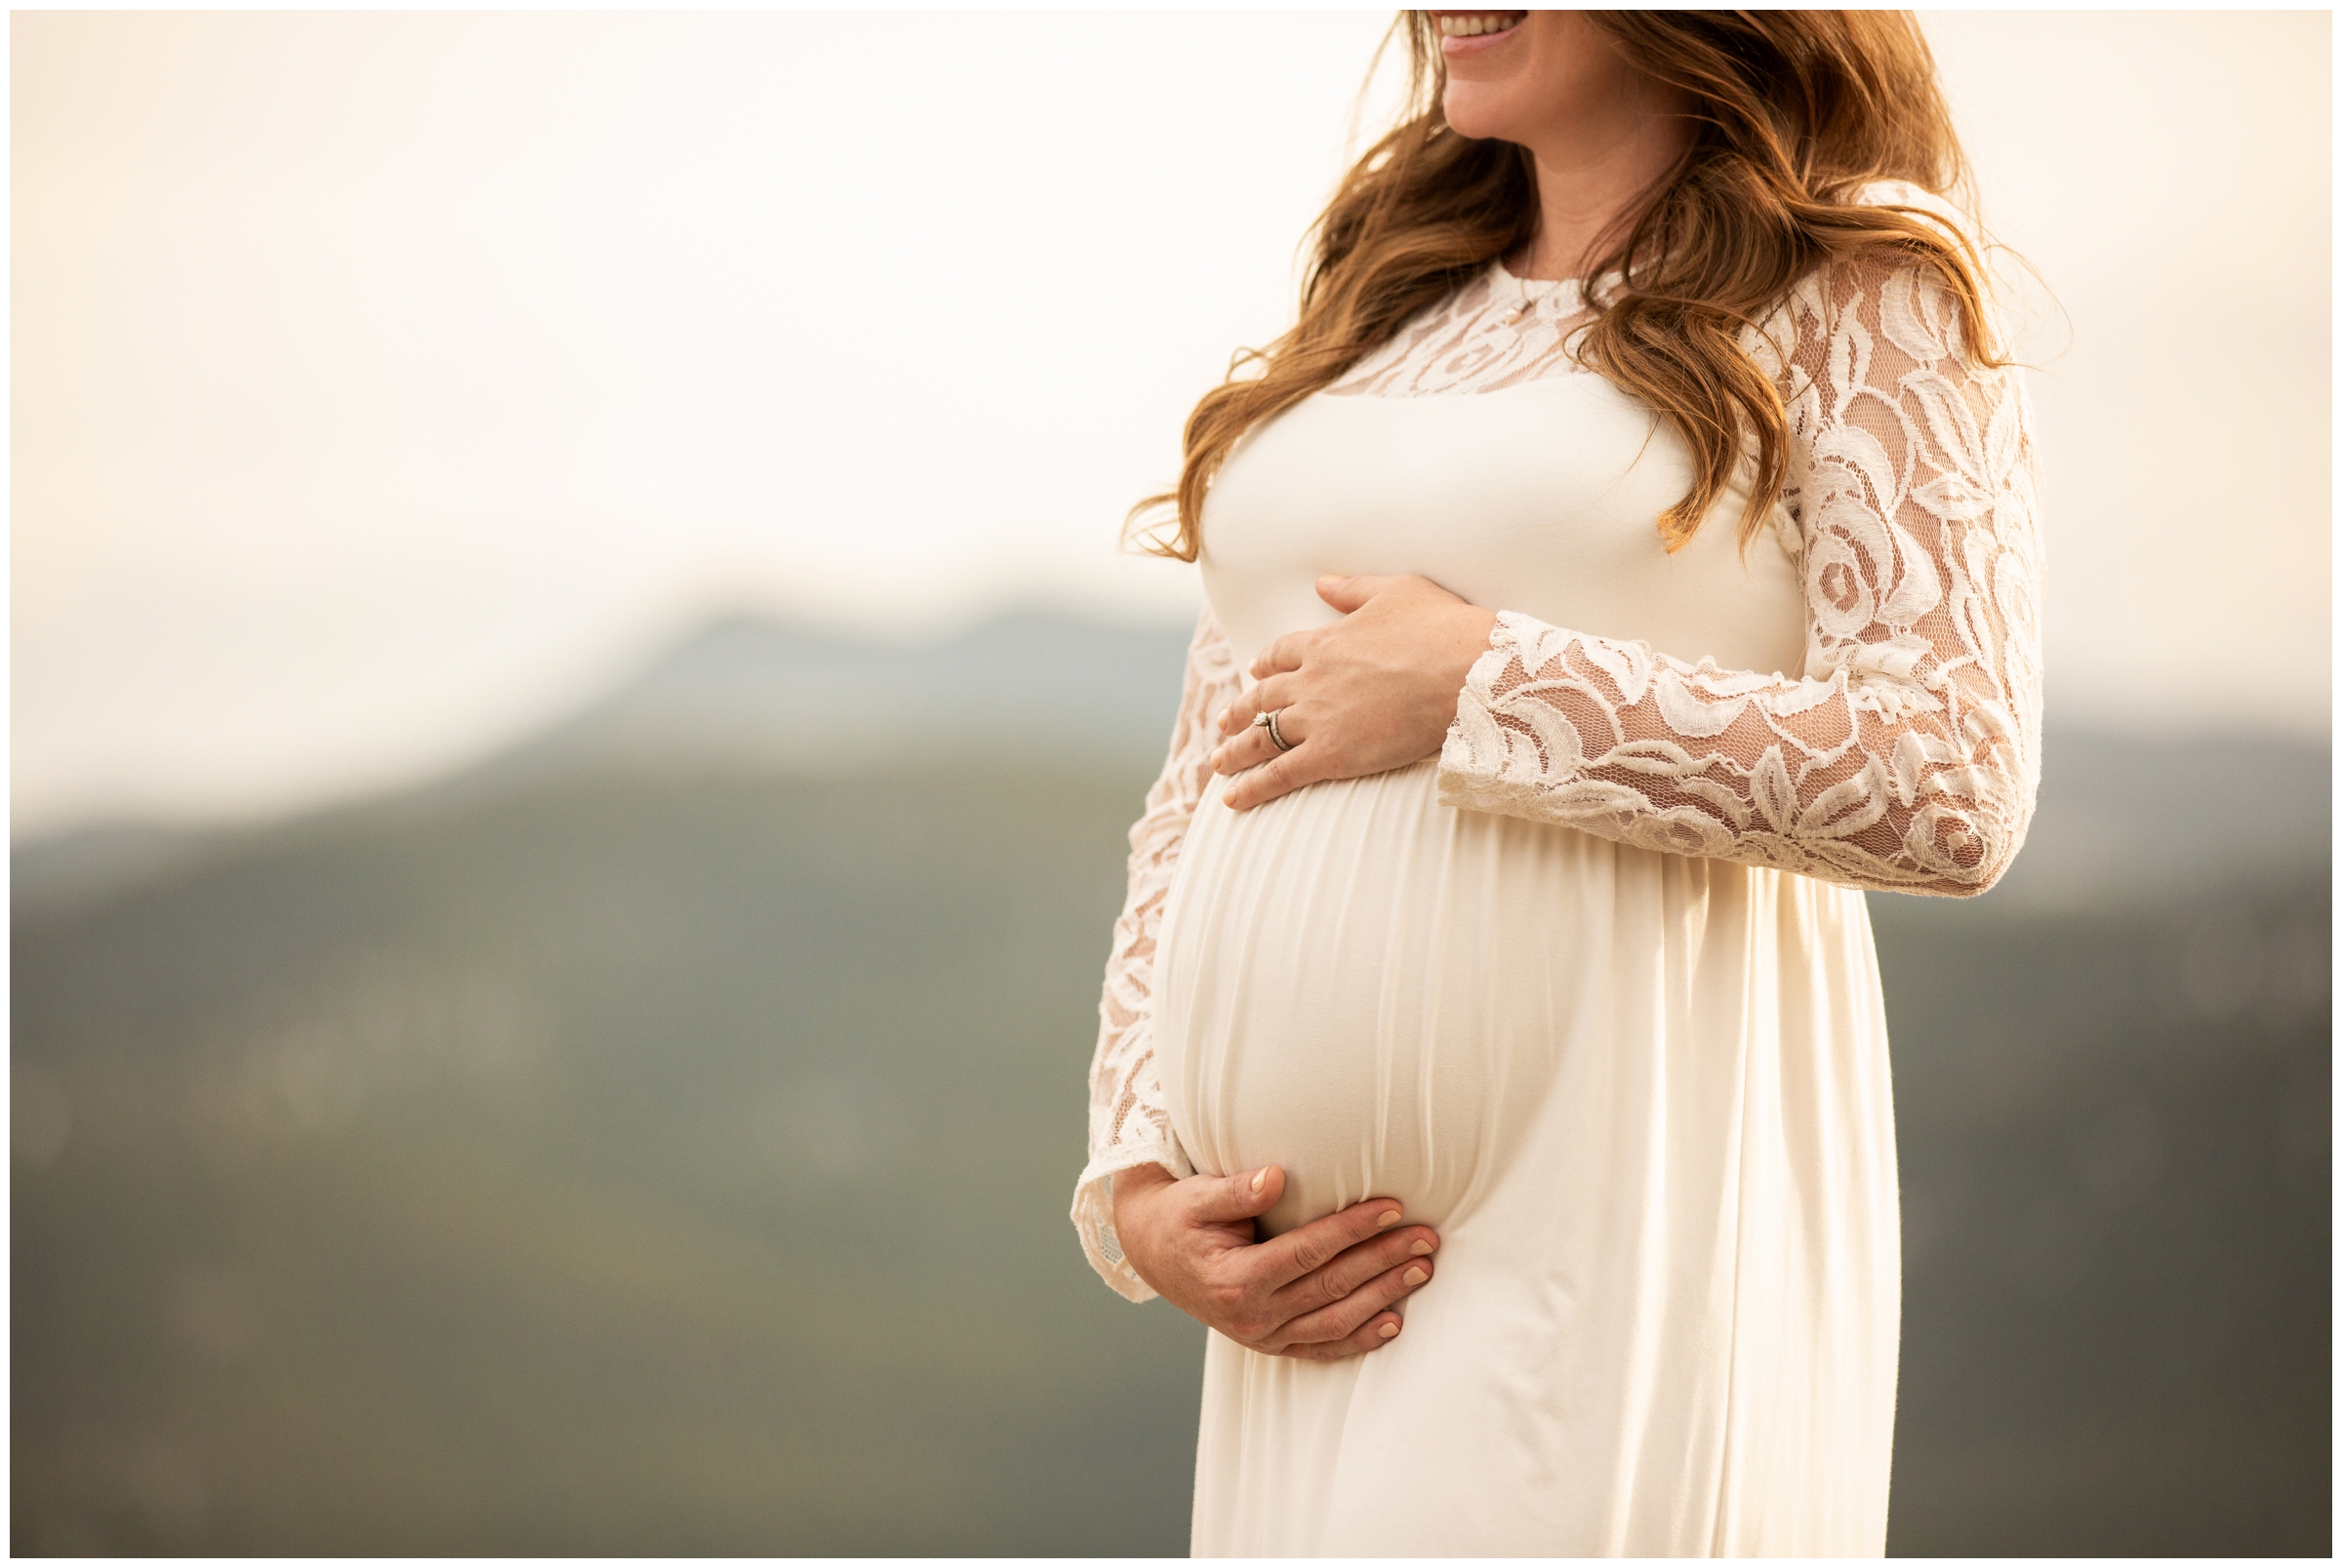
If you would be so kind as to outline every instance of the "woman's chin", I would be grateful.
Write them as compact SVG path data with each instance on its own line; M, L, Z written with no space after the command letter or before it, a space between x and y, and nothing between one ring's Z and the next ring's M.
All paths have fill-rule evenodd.
M1469 140L1506 139L1507 128L1518 117L1508 111L1507 100L1512 96L1500 84L1460 81L1450 77L1442 102L1443 116L1450 130Z

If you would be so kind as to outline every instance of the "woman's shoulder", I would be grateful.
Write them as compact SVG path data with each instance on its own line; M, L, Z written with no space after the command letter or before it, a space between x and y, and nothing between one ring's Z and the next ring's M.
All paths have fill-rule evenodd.
M1937 266L1906 247L1895 245L1870 245L1849 253L1828 257L1801 276L1790 293L1820 301L1853 292L1875 293L1896 279L1917 287L1942 288L1942 273ZM1972 261L1981 258L1981 237L1973 215L1946 196L1905 181L1879 181L1859 187L1843 200L1842 206L1888 211L1916 219Z
M1845 200L1849 206L1907 209L1919 213L1945 228L1973 242L1974 217L1950 197L1909 181L1883 180L1867 183L1855 189Z
M1781 348L1781 362L1803 357L1796 345L1839 338L1854 321L1871 333L1883 333L1915 355L1935 359L1968 354L1960 291L1939 263L1900 244L1873 244L1823 259L1795 281L1765 323L1762 338ZM1988 331L1997 331L1977 225L1971 214L1945 196L1905 181L1879 181L1857 188L1844 205L1890 210L1918 219L1960 254L1977 288Z

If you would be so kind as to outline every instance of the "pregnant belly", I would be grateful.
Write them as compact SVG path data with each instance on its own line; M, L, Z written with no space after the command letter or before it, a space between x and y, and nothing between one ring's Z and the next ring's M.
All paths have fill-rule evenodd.
M1570 829L1439 806L1433 758L1411 767L1365 779L1315 784L1244 814L1227 810L1216 780L1191 825L1156 953L1155 1042L1174 1131L1199 1170L1222 1174L1275 1163L1288 1172L1285 1196L1264 1225L1271 1234L1372 1195L1400 1198L1412 1218L1446 1226L1465 1219L1502 1181L1562 1073L1573 1040L1601 1031L1619 849Z

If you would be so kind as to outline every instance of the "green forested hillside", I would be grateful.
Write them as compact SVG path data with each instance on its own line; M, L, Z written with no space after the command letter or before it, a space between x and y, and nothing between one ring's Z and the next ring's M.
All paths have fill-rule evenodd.
M2201 889L2164 904L2010 918L1992 905L1871 896L1890 1017L1904 1216L1904 1329L1889 1548L1900 1555L2325 1554L2330 1534L2330 912L2322 856L2293 878Z
M1182 1550L1201 1334L1169 1309L1129 1308L1089 1275L1065 1216L1085 1135L1084 1066L1133 785L1128 780L968 778L580 785L434 817L349 817L261 839L103 906L16 930L17 1059L59 1088L71 1126L51 1160L17 1167L14 1200L14 1522L18 1550L938 1552Z
M22 1551L1153 1553L1182 1551L1202 1335L1166 1306L1128 1307L1088 1274L1064 1215L1081 1156L1096 985L1143 777L1062 769L852 777L570 778L353 811L209 844L146 878L17 909L12 960L14 1047L12 1547ZM2048 913L1873 896L1893 1023L1909 1255L1893 1545L1902 1551L2323 1552L2327 1540L2327 934L2322 863L2299 875L2095 911Z

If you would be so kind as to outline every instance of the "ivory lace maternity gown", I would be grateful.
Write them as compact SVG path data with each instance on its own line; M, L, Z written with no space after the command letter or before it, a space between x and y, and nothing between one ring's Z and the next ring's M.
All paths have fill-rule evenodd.
M1191 1548L1215 1554L1878 1553L1883 1549L1899 1326L1898 1201L1885 1024L1863 887L1959 895L1989 886L2021 843L2038 776L2039 546L2027 404L2016 375L1970 365L1952 300L1913 267L1817 273L1746 342L1780 385L1793 428L1789 490L1743 550L1736 491L1671 555L1654 522L1688 487L1688 456L1671 429L1569 355L1580 297L1490 268L1337 383L1254 433L1218 477L1202 525L1205 611L1167 764L1132 835L1129 903L1114 934L1093 1080L1092 1151L1073 1213L1093 1265L1127 1297L1151 1295L1122 1260L1111 1226L1111 1175L1142 1163L1222 1175L1277 1162L1290 1178L1267 1234L1380 1194L1442 1232L1435 1279L1402 1304L1405 1331L1382 1350L1329 1364L1269 1356L1209 1337ZM1213 721L1268 640L1334 618L1312 591L1321 573L1419 573L1502 615L1438 758L1370 778L1317 784L1241 815L1221 804Z

